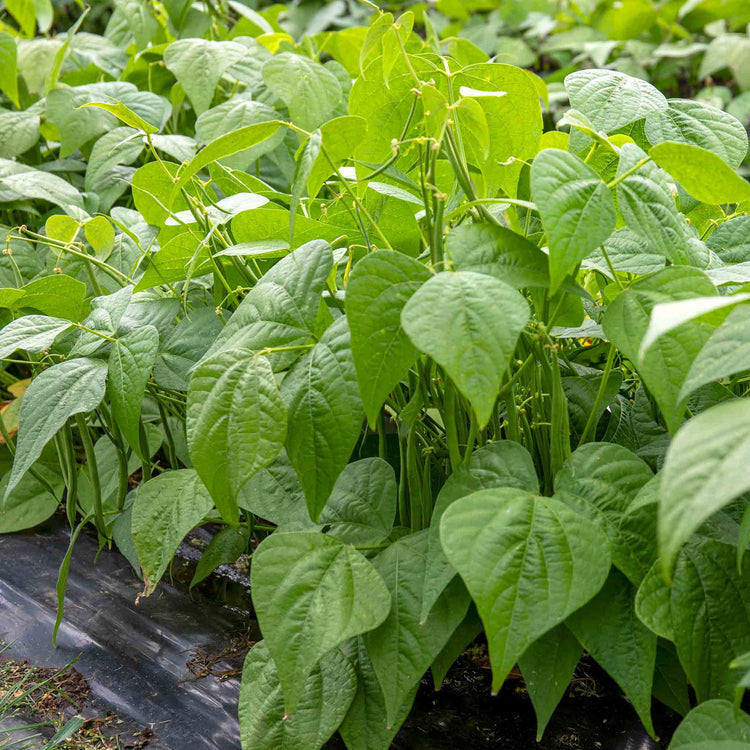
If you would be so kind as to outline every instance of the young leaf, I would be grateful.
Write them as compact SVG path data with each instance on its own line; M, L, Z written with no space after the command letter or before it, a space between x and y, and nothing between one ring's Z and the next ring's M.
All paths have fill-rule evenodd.
M594 596L605 582L610 564L606 538L596 525L554 499L537 497L518 489L500 488L476 492L455 502L444 514L441 521L441 539L446 555L465 581L484 623L493 669L493 691L499 690L509 672L531 643L560 623Z
M550 293L554 293L567 275L575 270L579 263L609 238L616 226L616 212L610 191L596 172L575 155L558 149L545 149L534 160L531 171L531 185L533 198L538 206L549 244Z
M165 472L146 482L139 487L132 510L132 534L144 578L144 595L149 596L154 590L186 534L201 522L203 518L214 506L211 498L194 470L184 469Z
M352 353L360 392L368 421L372 425L376 425L379 413L388 395L404 376L419 354L401 326L401 310L419 287L430 278L430 274L421 263L401 253L384 250L371 252L355 265L346 288L346 310L351 330Z
M346 465L362 428L363 415L352 361L348 323L343 315L327 329L317 344L292 367L282 382L281 391L288 415L286 450L303 486L311 519L317 522L340 474Z
M188 393L186 431L191 460L225 521L236 526L239 519L237 499L244 486L253 475L276 458L283 446L287 426L285 409L268 359L254 354L246 349L225 350L203 361L192 376Z
M149 135L156 133L160 128L156 125L150 123L131 110L124 103L117 101L111 102L89 102L81 106L86 107L93 106L106 111L114 115L127 126L140 130Z
M743 750L750 745L750 717L743 711L738 712L733 704L727 700L710 700L692 709L674 733L669 750L723 750Z
M353 666L339 649L333 649L322 658L306 679L300 702L292 715L286 715L284 708L284 701L276 668L264 640L260 641L250 651L245 659L239 701L240 734L243 750L319 750L334 733L346 714L357 690L357 679Z
M387 720L389 727L395 722L403 702L441 651L466 614L470 599L462 583L457 580L447 587L424 622L420 621L424 576L426 567L427 531L402 537L373 559L373 565L383 578L391 593L391 606L389 615L381 625L363 636L365 646L385 697Z
M384 621L390 609L390 594L383 580L370 563L356 550L331 537L311 532L295 532L268 536L254 552L251 576L254 606L264 638L275 664L283 693L286 714L294 713L304 693L305 680L323 656L347 639L373 629Z
M9 34L4 31L0 33L0 88L17 107L19 106L18 92L17 51L16 40Z
M583 648L565 625L560 624L533 642L519 659L519 666L537 718L537 742L541 741L545 729L553 713L568 687L583 653Z
M149 377L153 368L159 341L158 331L152 326L146 326L128 334L117 340L110 351L108 367L108 389L113 417L124 436L137 455L141 454L139 431L141 412L141 404Z
M746 470L746 462L750 461L750 401L736 399L718 405L694 417L679 430L668 450L662 475L658 521L659 547L665 574L670 573L681 547L707 518L750 489L750 476Z
M68 275L61 274L39 278L27 284L22 288L24 292L23 306L37 310L47 315L74 321L80 320L86 295L86 285Z
M742 572L738 574L735 547L712 540L707 540L697 545L688 545L680 556L675 572L671 596L671 603L676 645L680 660L700 702L713 698L732 699L735 690L736 676L730 666L732 660L750 650L750 558L744 557Z
M495 278L471 272L439 273L420 287L406 304L401 315L402 326L413 343L442 366L474 408L480 428L486 424L494 407L500 385L519 336L529 318L528 303L517 291Z
M375 545L381 543L391 532L395 519L397 500L397 484L394 470L385 460L373 457L364 459L348 464L338 478L326 506L320 516L319 523L329 526L327 533L347 543L355 545Z
M633 705L649 734L655 734L651 716L651 695L656 656L657 636L638 620L635 613L634 604L635 589L625 576L616 570L612 570L603 588L593 599L567 619L566 623L581 644L592 656L617 682Z
M337 169L349 159L364 138L367 131L367 122L364 118L357 116L346 116L335 118L321 125L320 130L322 141L322 150L315 160L306 181L308 193L312 197L316 197L326 179Z
M750 184L740 176L717 155L696 145L670 142L663 142L651 148L649 154L658 165L672 176L692 196L703 203L712 204L738 203L742 201L750 200ZM706 180L706 175L711 175L710 180Z
M8 498L27 471L40 456L44 447L64 425L68 418L76 414L91 412L100 404L104 396L107 366L105 361L84 358L63 361L44 371L33 379L24 397L20 412L17 448L11 474L5 489L5 497Z
M58 507L64 486L63 479L58 470L54 470L44 465L39 461L34 468L54 491L55 496L31 473L26 474L12 492L6 496L6 487L11 474L7 472L0 482L0 535L33 528L50 518Z

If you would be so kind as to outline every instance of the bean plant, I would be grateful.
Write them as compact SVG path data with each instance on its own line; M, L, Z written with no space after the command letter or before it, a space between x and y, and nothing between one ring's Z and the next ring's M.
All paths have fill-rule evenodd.
M540 738L585 651L616 681L652 735L652 696L685 717L669 748L703 748L708 741L750 744L750 718L738 708L750 676L750 472L750 285L750 184L737 172L748 152L748 134L736 117L702 98L669 98L643 77L580 57L554 82L490 55L421 8L397 14L350 2L345 16L275 6L262 12L238 2L117 2L102 34L87 31L85 10L66 32L32 38L51 27L45 3L7 3L10 20L0 38L0 202L4 253L0 267L0 381L10 395L0 422L7 458L0 489L0 533L34 527L63 506L72 533L59 571L59 627L72 548L86 525L133 564L147 597L156 590L184 536L198 525L219 524L193 581L250 552L252 603L263 636L245 661L239 709L243 748L321 748L336 731L350 750L388 749L428 671L436 689L469 643L486 639L496 692L518 664L535 710Z

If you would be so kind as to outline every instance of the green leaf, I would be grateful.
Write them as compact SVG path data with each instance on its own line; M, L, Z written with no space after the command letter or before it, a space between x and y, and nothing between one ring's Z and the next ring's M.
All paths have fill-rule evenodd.
M433 661L430 668L433 678L433 682L436 691L440 689L449 671L455 662L483 631L482 622L472 601L466 615L461 623L453 633L441 652Z
M717 155L732 168L738 168L746 156L748 145L748 136L743 124L730 114L705 102L682 99L670 99L668 109L649 112L645 122L645 132L650 142L655 145L667 141L690 144L700 147Z
M384 694L388 726L398 718L401 707L463 619L469 606L469 597L462 583L457 580L442 593L424 623L420 620L424 579L427 557L427 530L401 538L374 558L373 565L383 578L391 593L391 606L389 615L378 628L366 633L363 638L370 659Z
M673 735L669 750L746 750L750 745L750 717L743 711L738 712L729 700L712 700L703 703L690 711Z
M586 115L597 130L609 134L654 112L666 110L668 106L666 98L654 86L643 80L619 72L607 70L582 70L568 75L565 79L565 87L570 99L571 107Z
M680 425L687 401L681 394L682 387L695 357L714 330L709 324L693 321L677 328L666 335L649 348L644 357L640 358L641 343L649 326L651 312L656 304L701 296L717 295L716 289L707 277L698 270L685 267L669 267L657 273L639 280L615 298L602 317L602 325L607 336L623 355L635 363L645 384L660 406L670 432L674 433Z
M95 216L88 220L84 226L84 233L87 241L94 250L97 257L107 257L114 247L115 241L115 232L113 227L109 220L103 216Z
M750 558L745 557L741 574L737 570L735 547L708 539L697 545L688 545L680 556L675 571L671 600L676 645L680 660L700 702L713 698L731 699L735 694L736 676L730 666L732 660L750 650Z
M440 521L445 510L457 500L476 491L496 487L513 487L533 493L539 493L539 484L533 460L527 449L515 441L497 440L473 452L468 466L448 477L439 494L432 513L430 524L427 566L421 619L425 620L438 597L457 573L444 554L440 538Z
M22 288L24 292L23 306L37 310L47 315L74 321L81 319L86 293L86 285L70 276L60 274L40 278L27 284Z
M647 463L623 446L605 443L588 443L575 450L555 477L555 497L598 524L608 537L613 563L636 585L641 581L653 562L653 551L656 539L655 524L647 529L643 537L634 541L628 531L627 512L639 492L654 476Z
M108 391L111 404L112 416L127 441L137 454L141 454L139 435L139 426L141 418L141 405L147 384L153 368L159 343L159 334L154 326L145 326L118 339L110 351L108 366Z
M691 144L664 142L651 148L649 154L658 165L667 172L692 196L703 203L712 204L738 203L750 199L750 184L741 177L716 154ZM710 175L711 179L706 181L706 175Z
M475 410L480 427L486 425L495 403L502 378L509 363L519 336L529 318L528 302L508 285L492 277L471 272L439 273L420 287L406 304L401 315L402 326L415 346L443 366L460 391L470 402Z
M269 359L275 371L286 369L296 360L314 335L321 295L333 265L332 249L325 241L314 241L304 245L282 259L268 271L244 298L208 353L212 354L224 349L247 348L257 352L266 348L288 347L288 350L269 353Z
M27 315L13 321L0 330L0 359L8 358L16 349L22 349L28 352L39 353L51 347L57 337L72 326L68 320L42 315Z
M668 450L662 475L658 521L659 546L665 575L670 573L681 547L707 518L750 489L750 477L746 470L746 462L750 461L750 401L733 399L702 412L686 423L677 433Z
M355 663L358 680L357 691L347 714L339 728L339 732L349 750L388 750L398 731L410 712L419 684L415 685L410 694L405 697L395 722L389 723L386 718L385 697L361 636L352 641L347 651Z
M537 743L541 740L548 722L566 691L583 652L583 648L565 625L561 624L544 634L530 645L519 660L519 666L523 675L524 681L535 711L537 722Z
M158 251L151 256L149 265L133 291L138 292L154 287L198 277L212 270L208 247L188 230L177 235L164 244Z
M510 671L531 643L560 623L594 596L605 582L610 564L606 538L596 525L554 499L537 497L515 488L499 488L476 492L455 502L444 514L441 521L441 538L446 555L465 581L485 626L493 669L493 691L497 691Z
M138 168L131 178L131 188L135 207L147 224L155 226L162 226L173 211L185 209L187 205L181 195L173 199L171 191L174 186L179 167L176 163L161 161L163 163L155 162L149 162Z
M237 530L231 527L225 527L212 537L208 545L201 556L190 584L190 589L210 575L218 566L234 563L248 547L249 537L248 531L244 528Z
M651 694L656 658L657 636L637 619L634 606L635 588L620 571L612 570L603 588L593 599L567 619L566 623L578 640L591 655L616 681L633 705L648 732L653 736L655 732L651 718Z
M327 533L349 544L356 545L377 545L387 538L393 528L397 503L397 484L394 470L385 460L373 457L364 459L348 464L338 478L326 506L320 516L319 523L329 526Z
M43 371L33 379L25 394L20 412L17 448L11 474L5 489L5 498L9 497L27 471L40 456L44 447L63 426L68 418L76 414L91 412L100 404L104 396L107 367L106 362L84 358L78 358L61 362Z
M59 504L64 486L63 479L59 471L37 462L35 468L54 490L55 495L51 494L36 477L29 473L25 475L9 495L6 495L6 488L11 474L7 472L0 482L0 535L30 529L45 521L53 515Z
M51 203L70 213L83 208L83 199L78 190L65 180L53 174L36 170L28 170L0 178L0 186L13 195L12 200L26 199L31 200L39 200Z
M268 536L254 552L251 579L254 604L259 623L269 650L275 662L283 693L286 713L293 714L303 694L305 680L323 656L347 639L373 629L384 621L390 609L390 594L383 580L370 563L358 552L332 537L310 532L295 532Z
M28 111L12 112L0 110L0 158L12 158L24 153L35 145L39 138L39 132L40 120L38 115ZM2 55L2 49L0 45L0 55Z
M450 230L446 238L446 247L455 267L459 271L472 271L493 276L518 289L526 287L549 287L548 258L536 245L520 235L506 228L487 223L462 224Z
M227 523L237 525L239 518L237 499L244 486L253 475L276 458L283 446L287 428L285 409L268 359L254 354L248 350L224 350L203 361L193 373L188 394L187 417L187 437L192 463L209 491L220 513Z
M322 150L315 160L306 181L307 189L310 197L315 197L319 192L325 181L331 174L348 160L363 140L367 131L367 122L364 118L357 116L344 116L332 119L322 124L320 130L322 141Z
M228 156L245 151L256 145L261 143L273 136L282 124L278 121L271 121L267 122L261 122L232 131L213 140L204 148L181 170L172 190L172 195L177 195L180 189L186 185L192 176L212 163Z
M610 191L596 172L575 155L558 149L544 149L534 160L531 170L532 195L539 209L549 245L550 292L554 293L567 275L575 270L577 265L609 238L616 226L616 212Z
M663 640L658 642L657 647L656 665L653 684L653 694L656 699L682 716L686 715L691 710L690 696L688 690L688 680L682 667L673 644Z
M170 44L164 52L164 64L175 76L189 98L198 116L209 108L217 85L223 74L246 54L245 46L237 43L225 41L213 41L192 38L194 39L181 39Z
M742 215L721 224L706 238L706 244L710 251L716 254L723 261L728 264L732 264L750 261L750 215Z
M281 391L288 415L286 450L303 486L311 519L317 522L340 474L348 462L362 428L363 416L351 352L348 321L343 315L325 331L317 344L292 367L282 382Z
M664 580L660 563L656 562L650 569L639 586L636 596L635 605L636 614L643 624L657 635L670 641L674 641L674 625L672 616L670 596L671 590Z
M171 561L179 545L187 533L201 522L204 517L213 507L211 497L195 471L188 469L163 472L141 485L137 492L132 511L132 534L144 577L144 595L149 596L155 589Z
M663 255L676 263L690 262L690 255L687 244L688 240L687 225L677 212L666 175L652 162L645 163L636 171L628 176L624 176L647 156L636 144L625 143L621 149L617 175L620 179L616 188L619 209L629 229L648 243L651 249Z
M134 112L121 102L115 100L112 102L88 102L81 107L89 107L93 106L111 113L127 126L140 130L149 135L153 134L159 131L159 126L148 122Z
M243 750L319 750L333 734L345 716L357 690L357 679L353 666L340 650L334 649L324 656L305 680L302 697L294 713L288 716L284 709L284 701L276 668L264 640L260 641L250 650L244 664L239 701L240 732Z
M5 32L0 32L0 91L6 94L11 101L18 107L19 105L17 77L17 51L16 40L9 34Z
M346 288L346 311L351 330L352 352L360 393L370 425L377 425L378 415L389 393L397 386L419 354L401 326L401 311L413 294L431 276L426 268L416 260L397 252L381 250L370 253L355 265Z
M299 204L307 189L307 181L312 171L315 162L321 154L322 137L320 131L314 131L301 147L296 157L296 165L291 187L290 206L290 242L293 242L294 232L294 223Z
M270 91L286 104L292 121L301 128L308 131L313 131L327 121L342 102L343 96L341 85L335 75L321 64L303 56L282 51L265 62L262 69L263 78Z

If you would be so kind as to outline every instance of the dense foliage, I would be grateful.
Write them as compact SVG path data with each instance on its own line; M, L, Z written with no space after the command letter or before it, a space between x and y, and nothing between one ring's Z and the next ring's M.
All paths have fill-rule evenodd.
M750 184L742 176L750 108L750 9L745 2L630 3L440 2L394 14L343 0L256 9L239 2L120 0L89 12L43 0L7 0L0 46L0 216L4 253L0 265L0 381L10 396L0 421L4 442L0 533L33 527L65 505L73 543L87 523L128 558L152 594L186 533L203 523L224 525L204 553L195 581L250 550L253 605L264 637L247 656L239 708L244 748L320 748L337 730L351 750L387 748L407 715L421 678L430 669L437 687L463 648L485 632L496 690L518 663L543 731L585 650L618 682L650 732L652 695L686 717L669 747L684 749L711 740L750 744L750 717L738 710L750 669L750 472L750 400ZM60 567L60 619L70 552Z

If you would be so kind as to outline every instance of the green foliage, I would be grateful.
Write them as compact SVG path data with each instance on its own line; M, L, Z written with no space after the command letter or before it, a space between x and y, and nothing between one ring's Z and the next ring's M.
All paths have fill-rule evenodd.
M69 6L7 1L0 38L0 376L3 392L0 533L33 527L63 505L74 534L58 578L59 621L74 541L88 523L143 572L144 596L154 592L185 535L201 523L222 524L200 561L193 584L241 555L250 555L253 603L264 638L247 656L239 708L243 748L319 748L337 731L351 750L387 750L410 710L420 681L429 668L438 684L462 650L477 636L488 641L495 691L519 663L543 734L584 649L619 684L650 732L652 695L687 716L670 747L746 746L748 718L728 704L746 688L750 647L748 453L750 190L747 180L748 12L743 3L524 3L469 1L410 6L400 17L359 4L117 3L104 29L95 10L72 21ZM689 711L688 680L700 705Z

